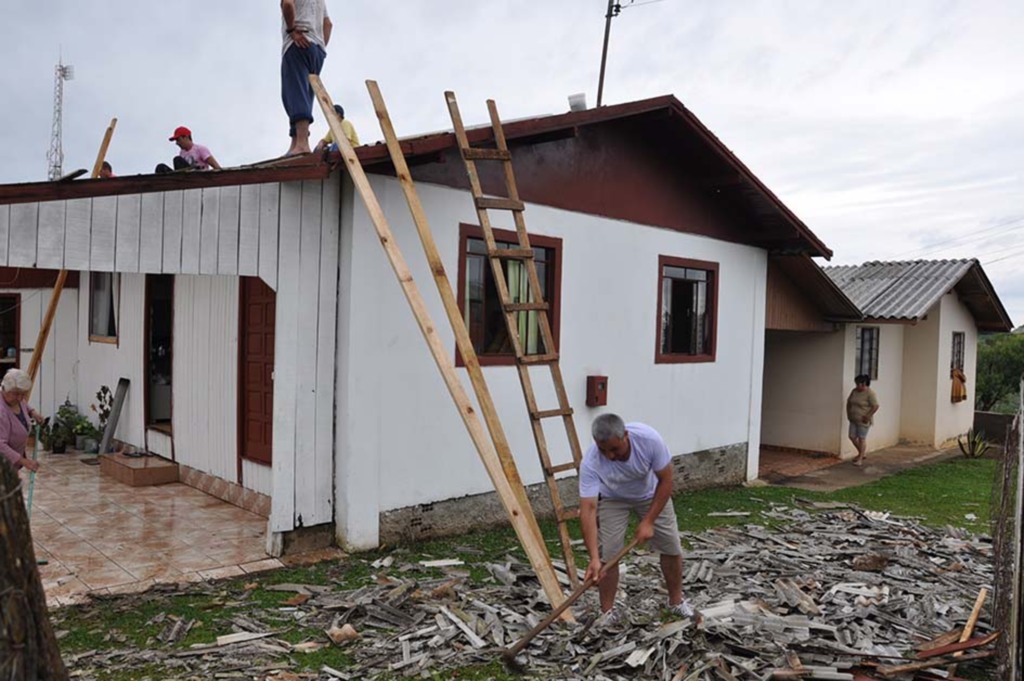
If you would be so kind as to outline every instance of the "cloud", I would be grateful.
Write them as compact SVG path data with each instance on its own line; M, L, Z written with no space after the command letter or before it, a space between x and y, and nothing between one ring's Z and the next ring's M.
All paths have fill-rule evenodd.
M667 0L625 7L612 24L604 101L611 103L675 93L836 252L836 262L909 257L970 257L978 254L1015 320L1024 320L1024 302L1015 249L1024 237L1016 227L1024 185L1018 155L1024 144L1024 4L1016 0L989 0L983 6L963 0L811 2L807 0L750 0L741 4L702 0ZM282 154L288 143L279 93L280 18L277 3L246 0L139 2L132 0L38 0L5 7L6 38L0 45L0 87L7 97L0 118L6 141L0 151L0 183L45 179L51 124L53 69L60 49L78 73L65 89L64 142L66 169L90 167L110 117L119 118L109 157L120 174L148 172L175 152L166 138L176 125L187 124L226 166L249 163ZM564 0L530 5L506 0L384 3L371 0L327 0L337 27L322 78L367 142L380 138L363 80L378 79L399 134L408 135L450 127L442 92L456 90L467 124L485 121L484 100L494 98L506 119L567 110L566 96L582 91L595 104L606 4L598 0ZM319 119L313 134L325 131Z

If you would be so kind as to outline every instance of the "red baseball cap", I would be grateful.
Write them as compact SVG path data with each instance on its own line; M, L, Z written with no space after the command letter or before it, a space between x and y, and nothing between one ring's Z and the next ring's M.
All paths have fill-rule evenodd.
M169 141L175 141L179 137L184 136L193 137L190 129L184 126L180 126L175 129L173 135L169 139Z

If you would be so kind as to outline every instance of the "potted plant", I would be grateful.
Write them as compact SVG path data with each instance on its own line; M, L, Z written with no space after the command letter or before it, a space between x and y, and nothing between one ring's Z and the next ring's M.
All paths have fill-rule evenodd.
M67 401L59 407L54 421L61 424L65 430L69 445L73 442L76 449L85 450L85 439L95 435L96 429L87 416L79 412L76 406Z
M47 416L40 425L39 430L39 435L40 441L44 448L55 454L65 453L67 446L73 438L73 434L71 430L59 420L52 420Z

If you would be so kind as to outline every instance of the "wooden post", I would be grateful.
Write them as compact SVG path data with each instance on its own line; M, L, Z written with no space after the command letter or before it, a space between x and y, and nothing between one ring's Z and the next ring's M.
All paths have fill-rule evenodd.
M52 292L50 301L38 334L27 372L34 383L58 306L67 276L67 270L62 268L59 273ZM91 177L94 179L98 177L118 119L114 117L104 135L93 169ZM32 388L26 396L26 401L31 397Z
M552 606L557 607L565 600L545 546L540 540L541 534L531 507L520 502L523 494L517 494L510 483L492 443L487 437L474 408L455 370L451 360L404 258L396 243L383 210L355 153L347 139L333 108L333 103L317 75L311 73L309 80L327 120L355 187L362 198L381 243L417 322L477 451Z
M0 679L38 679L48 681L66 681L68 676L48 614L45 595L38 570L19 475L4 457L0 462L0 614Z

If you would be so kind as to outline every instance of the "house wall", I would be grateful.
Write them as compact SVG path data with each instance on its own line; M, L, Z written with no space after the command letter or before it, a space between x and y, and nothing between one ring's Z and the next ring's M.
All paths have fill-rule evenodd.
M880 329L879 342L878 377L871 382L871 388L875 393L879 403L879 410L873 418L873 424L868 436L868 451L874 451L895 445L899 442L902 416L902 398L905 388L903 384L905 327L900 324L848 324L845 333L846 359L843 364L842 421L840 432L841 456L845 458L856 456L856 449L848 437L849 422L846 417L845 404L850 391L855 387L854 378L856 374L856 329L862 326L876 326Z
M766 334L762 410L762 440L763 444L838 454L842 442L836 431L845 420L843 372L839 367L844 363L846 332L812 333L769 330Z
M977 351L977 328L974 318L954 290L944 295L936 306L939 318L937 379L935 396L936 408L934 446L940 446L970 430L974 419L974 400L977 377L976 369ZM964 332L964 372L967 378L967 399L955 404L950 400L951 388L950 370L952 355L952 338L954 332Z
M79 298L78 370L78 405L87 405L95 401L95 394L103 384L115 392L120 378L128 378L129 386L115 432L115 438L140 448L145 445L143 384L144 378L144 331L143 326L145 294L145 275L120 273L119 298L117 316L117 344L90 341L88 331L89 309L89 273L82 273L82 294Z
M65 288L62 293L36 377L31 402L42 414L49 416L67 399L78 405L83 413L90 415L89 402L83 403L79 400L76 362L78 341L78 289ZM51 301L52 288L24 288L12 289L0 288L0 294L20 295L20 303L17 310L20 328L18 355L18 367L28 370L41 324ZM0 365L0 377L6 370L8 365ZM8 348L0 348L5 357Z
M672 231L531 205L526 214L531 233L562 238L561 366L582 443L588 443L590 420L604 411L617 411L627 420L641 420L660 430L675 455L742 443L747 453L747 471L756 470L761 418L759 387L763 366L766 255L763 250ZM491 486L399 288L365 211L357 204L343 219L339 329L337 529L341 542L356 547L376 545L380 512L492 490ZM659 254L715 261L720 264L717 359L712 363L654 364ZM454 340L437 296L398 183L389 177L372 177L371 182L447 347L454 356ZM487 367L484 372L525 484L543 480L515 367ZM458 224L477 222L469 193L419 183L419 192L450 279L458 273ZM584 407L586 375L609 376L609 406L598 410ZM553 463L569 461L568 445L560 423L546 430ZM544 370L535 370L534 388L541 406L557 404ZM495 220L497 227L511 227L511 218Z
M238 384L239 281L237 277L180 275L174 279L173 369L173 430L175 458L177 462L232 482L237 482Z
M911 444L933 444L936 430L936 410L939 357L940 319L934 308L924 319L904 327L904 351L903 392L901 402L901 438ZM948 375L948 361L947 357L946 375Z

